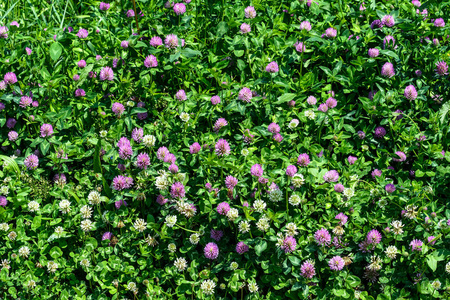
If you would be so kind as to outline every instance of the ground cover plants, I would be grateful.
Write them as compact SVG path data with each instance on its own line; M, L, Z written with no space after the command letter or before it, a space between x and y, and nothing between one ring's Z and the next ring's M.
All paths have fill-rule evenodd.
M0 299L450 299L450 236L449 73L449 2L409 0L375 1L224 1L190 0L167 2L154 0L80 1L15 1L0 2L0 159Z

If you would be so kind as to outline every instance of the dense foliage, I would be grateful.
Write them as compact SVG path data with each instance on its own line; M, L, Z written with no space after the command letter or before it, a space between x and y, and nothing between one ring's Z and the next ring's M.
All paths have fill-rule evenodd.
M450 87L448 69L450 58L449 2L412 0L373 1L238 1L186 0L176 3L151 0L101 2L100 1L3 1L0 5L0 122L2 170L0 174L0 299L426 299L450 297L450 175L449 134Z

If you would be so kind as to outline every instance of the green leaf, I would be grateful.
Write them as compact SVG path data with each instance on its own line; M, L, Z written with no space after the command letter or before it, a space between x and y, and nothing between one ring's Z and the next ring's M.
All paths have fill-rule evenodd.
M234 53L236 57L240 57L244 55L244 50L235 50Z
M222 37L229 29L229 28L226 22L222 21L218 24L217 29L217 31L216 32L218 37Z
M440 121L442 125L445 125L445 118L447 115L450 109L450 101L447 101L447 102L443 104L438 113L439 115Z
M181 49L181 54L187 58L189 58L197 56L202 56L201 52L196 50L194 50L190 48L186 48L182 50Z
M346 283L352 287L356 287L360 285L361 283L360 277L359 279L358 277L353 275L349 275L346 280Z
M31 229L34 231L41 226L41 216L35 216L33 219L31 226Z
M180 52L178 51L174 54L170 55L169 60L171 62L175 61L176 60L180 57Z
M15 171L17 175L20 175L20 169L18 165L15 161L15 160L7 156L1 155L0 154L0 159L4 161L6 163L8 167L10 167Z
M415 177L423 177L425 174L423 171L419 170L418 169L415 173Z
M279 97L278 96L278 101L277 101L273 104L279 104L291 101L292 100L296 97L296 94L291 93L287 93Z
M0 280L4 282L6 282L8 279L8 269L6 268L2 268L0 271Z
M255 247L255 251L258 257L259 256L261 255L263 251L267 249L267 242L265 241L260 241Z
M46 140L44 140L40 145L40 147L39 145L41 151L43 155L46 155L47 154L50 147L50 143Z
M58 60L60 57L62 53L62 49L61 45L57 42L54 42L50 47L50 55L53 60L54 61Z
M88 252L92 251L96 249L98 245L98 243L96 239L91 237L92 238L87 239L85 243L85 246Z
M51 248L50 252L50 256L55 259L63 255L63 253L59 247L55 246L52 248Z
M380 50L380 53L392 57L396 59L399 59L398 55L394 52L390 50Z
M292 264L292 265L297 266L299 266L301 261L298 257L294 256L288 256L288 258Z
M143 113L147 112L147 109L146 109L142 107L136 107L132 109L131 114Z
M74 197L78 204L79 202L80 204L80 200L79 198L73 190L69 189L68 188L67 192Z
M94 160L93 164L94 172L97 173L102 173L101 162L100 157L101 143L101 139L98 139L95 149L94 154Z
M127 117L129 118L125 118L124 121L129 131L131 131L132 125L131 117Z
M433 272L435 272L437 268L437 261L435 257L430 255L428 255L427 258L427 263L430 268Z

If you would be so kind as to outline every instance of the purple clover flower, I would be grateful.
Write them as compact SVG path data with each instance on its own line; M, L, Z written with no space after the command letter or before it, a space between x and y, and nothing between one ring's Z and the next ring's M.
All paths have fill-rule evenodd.
M335 256L331 259L330 259L328 263L331 270L335 271L339 271L343 269L345 265L345 261L339 256Z
M300 274L302 277L310 279L314 277L315 275L316 274L314 265L308 261L305 261L301 266L300 270Z
M192 144L189 148L190 153L193 154L197 154L201 149L201 147L199 143L196 142Z
M32 170L37 168L39 164L39 160L37 156L33 154L31 154L24 160L24 164L27 168L28 170Z
M216 243L211 242L207 244L204 249L204 254L206 258L213 260L217 258L219 254L219 249Z
M244 253L249 251L249 246L245 244L245 243L241 241L242 242L238 242L236 246L236 252L240 254L241 256Z
M226 202L221 202L217 207L217 212L222 215L226 215L230 209L231 209L229 204Z
M234 189L234 188L237 184L238 183L238 179L234 177L229 175L229 176L226 177L225 182L226 187L230 190Z
M323 178L325 182L337 182L339 179L339 173L335 170L331 170L327 172L326 172Z
M314 236L316 243L320 246L327 246L330 244L331 240L331 236L328 231L324 228L321 229L315 232Z
M417 91L413 85L409 85L405 88L404 93L405 98L406 98L411 101L416 99L418 95Z
M286 170L286 175L290 177L293 177L297 172L297 167L294 165L289 165Z
M52 125L48 124L43 124L40 129L41 137L50 137L53 133L53 129Z

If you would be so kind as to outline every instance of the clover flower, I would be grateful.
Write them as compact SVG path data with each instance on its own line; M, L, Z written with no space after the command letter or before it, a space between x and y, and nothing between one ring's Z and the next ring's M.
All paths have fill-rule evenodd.
M207 244L204 249L204 254L206 258L213 260L217 258L219 254L219 249L216 243L211 242Z
M335 271L339 271L343 269L345 265L345 261L339 256L334 256L333 258L329 260L328 264L331 270Z

